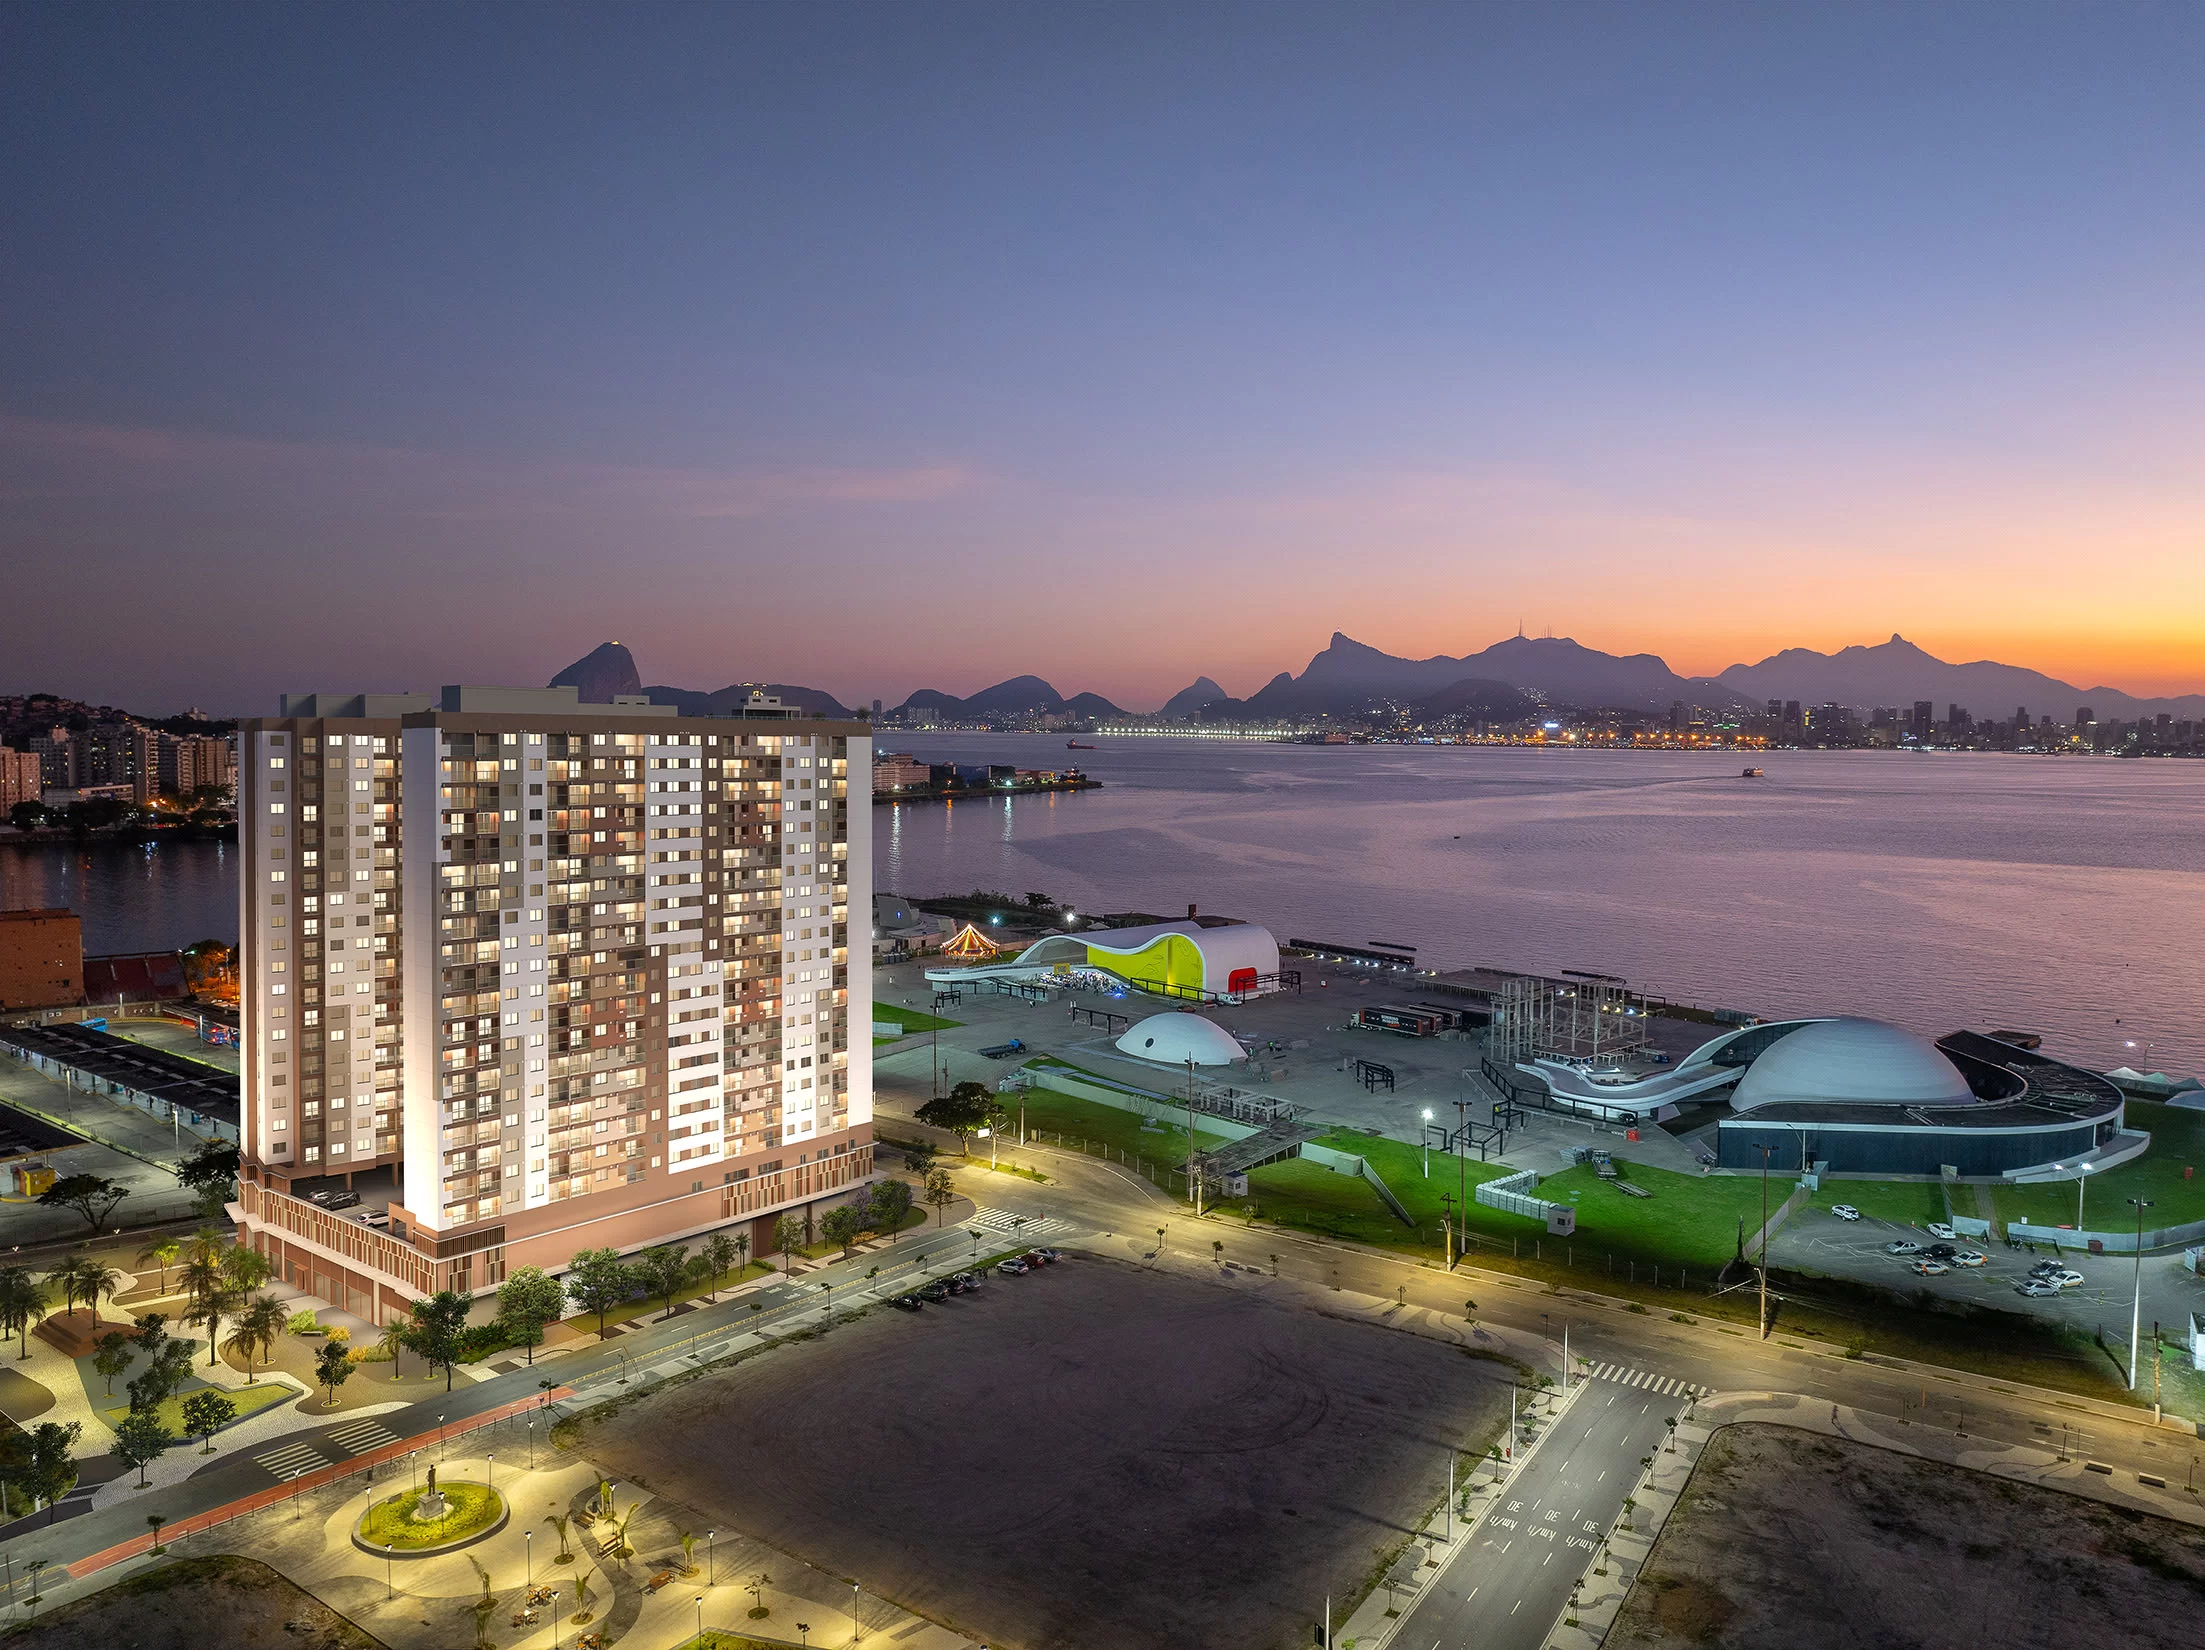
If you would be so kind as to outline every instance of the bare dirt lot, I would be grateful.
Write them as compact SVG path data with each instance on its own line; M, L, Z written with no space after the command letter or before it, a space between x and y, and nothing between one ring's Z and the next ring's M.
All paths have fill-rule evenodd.
M158 1566L31 1621L8 1634L9 1643L49 1650L101 1645L122 1650L378 1650L383 1643L261 1563L240 1556L188 1558Z
M591 1426L579 1447L605 1467L992 1645L1034 1650L1274 1650L1305 1643L1326 1595L1354 1591L1444 1492L1448 1446L1480 1447L1505 1424L1513 1368L1442 1341L1330 1316L1267 1280L1176 1275L1085 1255L910 1315L886 1310L683 1386Z
M2197 1646L2205 1613L2205 1530L2051 1490L1778 1426L1726 1427L1711 1441L1608 1638L1612 1646L1713 1646L1721 1650L1980 1650L2137 1650Z

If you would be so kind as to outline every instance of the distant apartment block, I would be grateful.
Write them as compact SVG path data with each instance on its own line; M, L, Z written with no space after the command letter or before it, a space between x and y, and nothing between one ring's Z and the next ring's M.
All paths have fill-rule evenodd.
M874 794L878 795L913 789L924 789L929 785L932 770L929 764L902 753L883 753L874 760L872 788Z
M23 801L40 802L43 795L43 766L40 756L34 752L0 748L0 816Z
M762 1254L777 1215L863 1191L872 1169L870 973L848 965L848 890L871 890L868 726L748 715L685 718L666 706L579 703L574 691L464 688L429 695L286 696L281 716L244 723L239 734L244 1127L239 1229L290 1280L380 1322L423 1291L492 1288L517 1264L561 1269L580 1248L644 1246L746 1221ZM365 1225L309 1200L334 1181L387 1189L387 1224Z
M0 911L0 1011L74 1006L84 1001L84 964L81 924L78 914L65 908Z
M164 739L160 756L161 789L169 795L186 796L203 787L226 791L235 783L235 748L231 739L192 735Z

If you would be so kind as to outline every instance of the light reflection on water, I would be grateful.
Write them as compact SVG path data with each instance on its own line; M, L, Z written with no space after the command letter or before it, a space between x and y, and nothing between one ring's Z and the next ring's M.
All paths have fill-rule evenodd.
M2125 1063L2204 1073L2205 763L1780 752L1759 759L1767 778L1744 780L1741 759L1709 753L1550 752L1495 748L1333 747L1102 738L1079 758L1105 789L953 805L920 802L876 810L876 886L910 896L966 891L1049 892L1083 909L1183 914L1187 905L1266 923L1283 937L1415 943L1428 964L1611 971L1661 995L1771 1014L1856 1011L1929 1032L2007 1027L2044 1032L2050 1052L2101 1066ZM1047 736L887 735L881 745L929 759L1062 766L1064 742ZM978 805L996 828L977 833L958 823Z

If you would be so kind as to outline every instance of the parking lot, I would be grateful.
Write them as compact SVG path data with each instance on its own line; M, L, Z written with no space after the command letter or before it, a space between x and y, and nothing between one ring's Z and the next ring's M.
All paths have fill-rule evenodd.
M680 1387L591 1426L581 1448L610 1473L653 1489L987 1643L1037 1650L1151 1650L1197 1644L1216 1650L1270 1650L1305 1641L1328 1592L1344 1597L1444 1491L1448 1447L1478 1440L1506 1419L1513 1369L1441 1342L1275 1301L1273 1281L1250 1272L1196 1277L1078 1253L1020 1278L989 1274L981 1290L910 1314L883 1310Z

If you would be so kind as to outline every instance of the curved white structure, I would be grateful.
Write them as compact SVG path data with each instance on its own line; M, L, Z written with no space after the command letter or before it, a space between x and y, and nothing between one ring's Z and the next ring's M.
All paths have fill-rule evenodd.
M1103 928L1043 936L1014 958L1000 959L976 969L930 968L927 977L936 983L979 977L1029 978L1086 969L1103 971L1149 994L1196 1001L1237 1000L1275 989L1280 965L1277 941L1267 929L1253 924L1203 925L1192 920L1115 929Z
M1734 1093L1733 1104L1739 1111L1771 1103L1811 1101L1901 1105L1970 1105L1977 1100L1959 1069L1928 1040L1892 1024L1867 1018L1842 1017L1812 1022L1786 1034L1752 1060Z
M1246 1052L1230 1034L1212 1022L1192 1014L1171 1012L1150 1016L1136 1023L1118 1039L1115 1046L1122 1052L1141 1060L1183 1066L1190 1061L1199 1066L1220 1066L1246 1059Z

